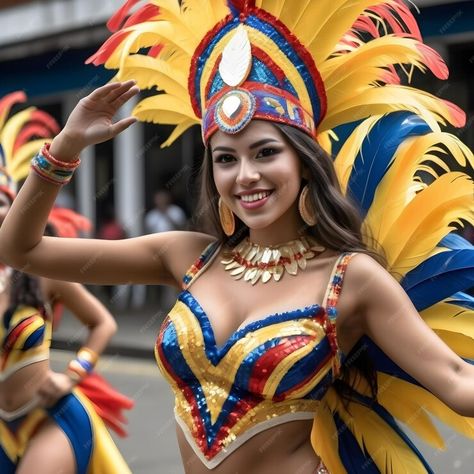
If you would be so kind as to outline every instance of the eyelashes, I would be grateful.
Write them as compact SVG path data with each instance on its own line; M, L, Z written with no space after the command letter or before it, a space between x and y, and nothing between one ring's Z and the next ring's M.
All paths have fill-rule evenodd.
M272 156L281 153L282 149L275 147L265 147L260 150L255 154L255 158L263 158ZM229 163L235 161L236 157L234 155L227 153L221 154L215 156L213 160L216 163Z

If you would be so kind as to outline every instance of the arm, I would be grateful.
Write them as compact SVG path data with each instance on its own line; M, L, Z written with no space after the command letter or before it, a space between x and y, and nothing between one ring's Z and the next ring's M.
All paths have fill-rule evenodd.
M83 345L100 355L107 345L117 328L114 318L101 302L90 293L81 285L74 283L43 279L41 281L44 292L51 303L61 302L88 328L88 335ZM67 374L50 371L38 391L42 403L46 406L51 406L60 398L71 391L75 383Z
M43 237L44 228L60 187L44 180L32 172L19 193L0 230L0 260L24 271L54 279L100 284L140 283L177 285L178 278L174 272L175 259L184 263L179 268L183 268L187 253L182 257L180 250L190 244L190 248L198 255L202 248L202 243L194 245L192 236L182 233L164 234L117 241L109 241L86 239L60 239L52 237ZM51 154L61 161L73 161L84 147L110 139L133 123L135 118L127 118L113 124L112 118L121 105L139 91L132 80L124 83L108 84L96 90L80 101L70 116L65 127L53 141L50 150Z
M426 325L401 287L384 269L367 255L356 255L348 268L344 288L347 293L355 296L355 307L360 330L367 335L399 366L452 409L464 416L474 416L474 367L461 359Z

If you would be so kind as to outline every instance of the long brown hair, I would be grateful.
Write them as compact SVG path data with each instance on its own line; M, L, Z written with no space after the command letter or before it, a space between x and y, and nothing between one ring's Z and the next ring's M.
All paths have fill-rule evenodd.
M305 228L305 232L314 236L320 244L327 248L340 252L356 252L368 254L385 267L385 259L379 250L374 239L368 234L368 230L363 228L361 216L356 206L342 193L331 157L316 141L300 130L284 124L273 123L286 141L297 153L304 166L306 179L303 179L301 186L308 185L317 218L317 225ZM236 229L231 238L225 235L220 224L218 209L218 193L213 178L211 150L207 147L200 172L200 193L195 217L197 229L214 236L224 244L234 246L250 233L248 227L235 215ZM369 384L373 397L376 397L377 389L375 371L366 353L360 350L346 359ZM354 385L354 376L349 380L349 372L346 367L341 380L336 382L335 387L339 394L348 399Z

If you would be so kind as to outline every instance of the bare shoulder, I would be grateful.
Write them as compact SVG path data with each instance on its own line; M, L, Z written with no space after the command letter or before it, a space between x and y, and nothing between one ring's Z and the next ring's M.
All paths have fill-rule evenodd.
M382 298L380 290L380 283L386 279L393 280L391 276L375 259L368 255L363 253L356 253L350 260L345 273L343 287L337 307L338 309L338 335L339 343L345 353L349 352L355 344L365 332L365 316L369 302L376 298Z
M179 285L183 276L189 268L196 260L207 246L217 239L210 235L197 232L185 231L173 231L169 232L161 233L150 236L150 242L153 247L153 258L162 262L177 284Z
M389 300L404 298L407 296L395 278L381 265L373 258L367 254L357 253L351 260L347 268L344 286L345 291L353 295L355 305L359 307L370 305L377 305L385 303Z

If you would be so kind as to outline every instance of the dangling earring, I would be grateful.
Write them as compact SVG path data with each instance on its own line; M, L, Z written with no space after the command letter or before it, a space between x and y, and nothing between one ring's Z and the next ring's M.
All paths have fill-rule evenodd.
M300 195L299 200L299 211L302 218L305 223L309 226L314 226L317 222L317 216L316 218L314 207L311 201L311 197L309 193L309 186L305 185Z
M218 203L218 208L221 225L224 232L228 237L234 234L235 228L235 220L234 215L231 210L227 207L220 197Z

